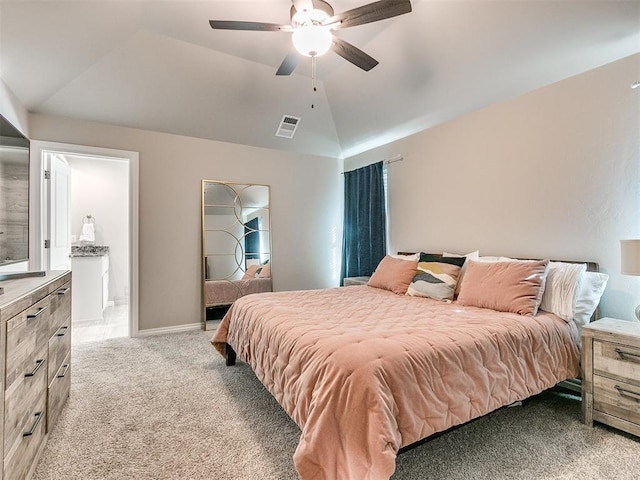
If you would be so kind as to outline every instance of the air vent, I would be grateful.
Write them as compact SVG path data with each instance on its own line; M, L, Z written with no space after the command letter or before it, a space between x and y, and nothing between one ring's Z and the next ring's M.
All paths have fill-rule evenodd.
M291 139L293 137L301 119L290 115L284 115L277 130L275 134L276 136Z

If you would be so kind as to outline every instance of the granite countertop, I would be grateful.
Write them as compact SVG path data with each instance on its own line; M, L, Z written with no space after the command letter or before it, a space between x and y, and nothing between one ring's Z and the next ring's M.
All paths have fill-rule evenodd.
M104 256L109 255L109 246L85 245L72 245L71 250L70 257L89 257Z

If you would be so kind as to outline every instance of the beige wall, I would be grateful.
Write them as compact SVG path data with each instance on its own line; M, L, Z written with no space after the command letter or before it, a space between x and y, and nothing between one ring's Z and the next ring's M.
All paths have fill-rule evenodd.
M619 239L640 237L640 89L632 90L629 84L640 79L640 54L614 63L459 118L434 128L345 160L345 170L401 154L405 161L389 164L390 250L417 250L467 252L480 248L480 253L597 261L611 278L601 305L601 314L622 318L633 318L633 309L640 301L640 278L620 275Z
M39 140L135 151L139 152L139 254L140 330L183 325L201 321L200 182L202 178L244 183L271 184L273 281L275 290L319 288L337 285L339 272L335 271L333 257L338 254L341 222L341 188L340 162L336 159L296 154L213 141L132 129L44 115L30 115L29 120L32 140Z
M611 278L602 303L602 314L631 319L633 307L640 302L640 278L619 275L619 239L640 237L640 90L630 90L629 85L640 78L640 54L614 63L468 115L344 161L348 169L401 154L405 161L389 165L391 250L415 249L468 251L479 248L481 253L561 258L598 261ZM27 117L24 109L0 81L0 112L36 139L138 151L140 157L140 329L189 324L200 319L199 258L199 180L203 178L243 182L266 183L272 185L274 286L278 290L336 285L341 233L341 176L337 174L340 161L329 159L37 115Z
M26 109L17 99L13 93L0 78L0 115L4 116L12 125L22 132L25 136L29 137L28 118L28 113Z

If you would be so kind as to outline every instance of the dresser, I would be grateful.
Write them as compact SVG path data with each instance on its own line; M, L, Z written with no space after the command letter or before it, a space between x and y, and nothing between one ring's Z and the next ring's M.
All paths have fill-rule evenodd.
M604 318L582 327L583 411L584 423L592 427L594 421L600 422L635 435L640 436L640 322L619 320L611 318Z
M4 294L0 295L0 361L4 375L0 376L3 394L0 398L1 403L2 449L3 466L0 476L1 480L19 480L29 478L33 471L45 444L47 435L53 428L70 392L71 328L71 271L56 271L40 276L0 281L0 285L4 290Z

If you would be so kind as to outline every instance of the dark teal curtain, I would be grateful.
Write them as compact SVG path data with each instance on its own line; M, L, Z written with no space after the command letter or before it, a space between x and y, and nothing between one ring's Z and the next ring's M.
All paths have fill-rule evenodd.
M386 219L385 198L383 174L383 161L356 170L344 172L344 216L341 285L345 277L362 276L371 275L380 261L386 254Z
M259 224L259 220L257 217L244 224L245 241L244 239L245 247L245 260L258 259L260 258L260 241Z

